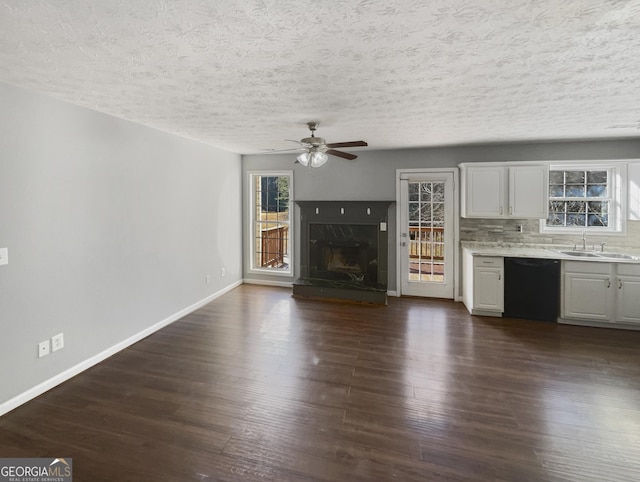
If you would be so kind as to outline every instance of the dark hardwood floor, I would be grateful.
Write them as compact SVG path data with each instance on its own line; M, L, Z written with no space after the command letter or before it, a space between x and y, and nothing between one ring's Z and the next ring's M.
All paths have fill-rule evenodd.
M387 308L292 299L288 289L243 285L190 315L0 418L0 457L73 457L74 481L208 481L411 480L586 481L640 481L640 333L519 320L471 317L459 302L390 298Z

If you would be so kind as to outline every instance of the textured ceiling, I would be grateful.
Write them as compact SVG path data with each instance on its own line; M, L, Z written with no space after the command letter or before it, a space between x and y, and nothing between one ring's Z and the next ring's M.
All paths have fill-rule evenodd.
M4 0L0 4L0 80L50 94L61 99L236 152L251 153L292 146L283 140L307 137L306 121L320 120L319 135L332 142L364 139L377 149L510 141L640 137L640 1L556 0L187 0Z

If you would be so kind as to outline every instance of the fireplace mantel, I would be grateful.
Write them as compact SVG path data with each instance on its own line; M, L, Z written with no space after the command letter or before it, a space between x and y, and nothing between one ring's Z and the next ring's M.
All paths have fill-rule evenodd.
M393 201L297 201L300 211L300 247L300 279L294 282L293 295L302 297L346 300L386 304L386 294L388 274L388 208Z

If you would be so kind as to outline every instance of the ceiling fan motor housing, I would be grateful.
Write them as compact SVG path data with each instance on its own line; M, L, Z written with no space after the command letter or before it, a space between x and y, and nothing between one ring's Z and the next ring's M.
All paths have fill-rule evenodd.
M312 136L312 137L305 138L300 141L304 144L308 144L312 146L317 147L324 146L326 143L324 138L316 137Z

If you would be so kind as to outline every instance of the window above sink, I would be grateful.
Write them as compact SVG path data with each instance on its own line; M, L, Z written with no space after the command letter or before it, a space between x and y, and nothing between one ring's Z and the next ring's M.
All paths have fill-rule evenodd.
M576 161L574 162L550 163L549 178L549 213L547 219L540 220L540 232L544 233L576 235L585 231L589 236L598 234L607 235L624 234L626 230L626 187L627 167L624 162L602 161Z

